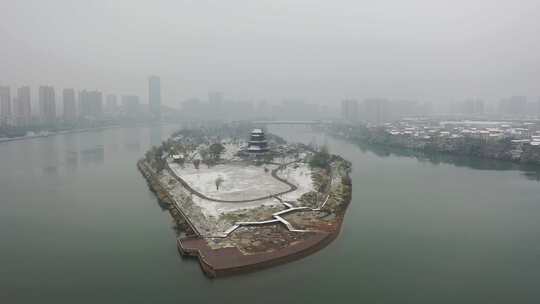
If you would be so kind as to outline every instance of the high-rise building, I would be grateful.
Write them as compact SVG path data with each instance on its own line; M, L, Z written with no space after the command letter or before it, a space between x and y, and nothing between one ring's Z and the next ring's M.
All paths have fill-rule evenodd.
M150 110L154 119L159 119L161 118L161 91L160 78L157 76L153 76L149 77L149 102Z
M73 122L77 120L77 111L76 107L75 90L73 89L64 89L63 92L63 115L64 121L71 122Z
M17 98L14 104L15 116L15 122L17 126L28 126L31 122L31 90L29 86L24 86L17 89Z
M39 96L40 118L42 123L51 123L55 122L56 118L56 111L55 92L54 87L50 86L40 86L39 91Z
M358 121L358 101L353 99L344 99L346 100L342 100L341 109L341 115L343 119L349 122L354 122Z
M0 125L11 125L12 123L11 101L10 87L8 86L0 86Z
M105 112L109 113L115 113L118 111L118 107L117 96L113 94L108 94L106 97L106 101Z
M91 118L89 119L101 118L103 115L103 96L101 92L97 91L90 91L84 90L79 92L79 115L84 118Z

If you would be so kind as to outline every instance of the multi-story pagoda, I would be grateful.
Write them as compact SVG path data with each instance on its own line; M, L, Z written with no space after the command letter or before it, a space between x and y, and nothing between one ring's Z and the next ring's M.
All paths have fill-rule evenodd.
M261 129L254 129L251 133L250 139L248 143L248 146L247 151L250 153L262 153L267 152L269 151L268 144L268 143L265 137L264 131Z

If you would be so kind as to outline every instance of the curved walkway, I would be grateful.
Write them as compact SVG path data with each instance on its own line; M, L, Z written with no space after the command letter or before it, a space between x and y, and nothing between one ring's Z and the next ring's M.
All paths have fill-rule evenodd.
M197 196L202 199L215 202L224 203L244 203L258 201L268 199L286 194L297 190L297 186L291 183L285 179L281 178L277 175L277 172L282 169L289 165L300 161L299 159L294 161L280 165L279 167L271 171L272 177L283 183L284 183L290 187L290 189L285 191L252 199L244 200L226 200L211 198L205 195L194 189L186 182L179 176L176 173L169 165L169 162L166 161L166 168L171 175L188 190L193 194Z

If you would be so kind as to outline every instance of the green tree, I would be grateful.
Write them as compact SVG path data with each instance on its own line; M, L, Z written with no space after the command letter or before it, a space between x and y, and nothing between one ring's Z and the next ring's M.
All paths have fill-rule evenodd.
M309 161L309 164L311 167L326 168L329 166L330 159L330 155L326 146L322 146L320 150L313 155Z
M225 150L225 148L222 144L218 143L213 143L209 148L209 152L213 159L214 160L219 160L219 159L221 155Z

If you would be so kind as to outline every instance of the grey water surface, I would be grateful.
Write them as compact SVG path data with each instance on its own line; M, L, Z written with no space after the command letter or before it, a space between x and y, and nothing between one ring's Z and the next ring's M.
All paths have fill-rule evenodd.
M201 272L195 260L181 258L175 248L176 235L169 214L160 207L136 168L136 162L152 144L157 144L178 127L170 126L129 127L61 135L0 144L0 303L353 303L538 303L540 296L540 189L538 169L482 160L445 157L415 156L373 147L363 147L314 133L303 127L271 127L272 131L290 140L327 144L332 153L341 154L353 163L353 196L340 237L326 249L299 261L250 274L209 281Z

